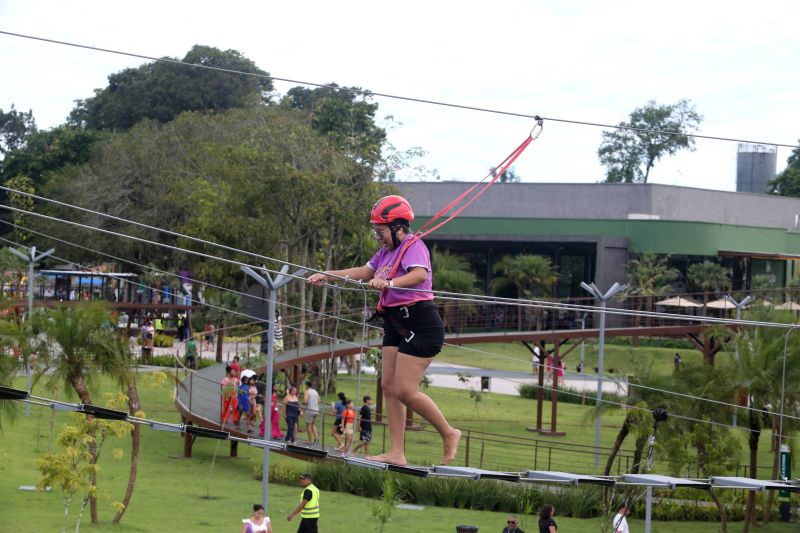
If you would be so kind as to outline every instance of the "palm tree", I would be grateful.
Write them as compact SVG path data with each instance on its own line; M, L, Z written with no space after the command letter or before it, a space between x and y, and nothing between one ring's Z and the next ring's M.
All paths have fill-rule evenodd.
M468 294L476 292L477 276L470 271L468 261L462 257L434 247L433 256L433 288L443 291ZM452 327L451 314L455 313L455 321L460 331L461 323L459 319L463 312L470 312L475 306L463 307L444 299L443 312L446 327Z
M668 266L668 256L659 256L652 252L645 252L637 259L630 260L627 265L626 281L627 285L627 294L640 297L637 304L637 311L644 311L644 303L647 302L647 311L652 310L652 297L665 295L669 291L671 283L677 279L679 274L678 270ZM640 325L641 316L636 317L636 326Z
M687 462L697 462L698 477L706 477L727 475L738 469L738 460L733 459L740 455L740 441L732 436L730 428L712 422L730 418L731 410L727 405L696 399L725 400L734 394L737 386L735 365L721 365L714 367L701 363L687 362L673 374L670 389L686 396L671 396L672 409L683 417L670 417L665 425L669 429L661 434L660 447L670 460L668 464L672 475L678 476ZM720 525L722 533L727 533L728 514L716 491L710 491L710 497L720 512ZM692 447L696 456L689 455Z
M65 390L74 392L83 404L93 404L90 385L101 374L114 377L123 387L126 383L132 362L126 343L110 329L113 319L110 310L103 303L84 303L77 306L48 311L34 316L31 326L39 333L33 342L42 364L37 374L37 379L43 378L49 387L64 386ZM98 523L96 496L91 496L90 502L91 523ZM96 446L90 445L94 463L97 459ZM96 473L92 473L91 486L96 487Z
M708 261L701 262L690 265L687 270L687 278L691 291L703 291L703 312L705 313L709 292L715 293L730 288L730 274L729 270L714 262Z
M739 346L739 359L736 363L739 383L744 387L748 398L748 406L765 411L768 406L773 406L773 413L781 410L781 384L784 372L784 357L786 357L785 366L786 389L789 393L784 399L783 409L791 412L800 384L800 337L788 330L771 327L748 327L740 330L734 340ZM777 414L769 415L750 409L748 416L748 427L750 431L748 438L750 471L750 477L756 478L759 440L763 425L778 428ZM763 306L756 306L745 315L747 319L758 321L792 323L793 317L791 313L779 312ZM747 502L744 531L746 533L755 516L755 493L749 492ZM777 445L777 454L785 435L779 435Z
M493 266L493 273L502 275L493 279L490 286L491 290L495 294L510 286L515 289L517 298L533 298L551 295L554 285L559 277L550 258L538 255L522 254L518 255L506 255ZM522 307L518 305L518 324L522 324Z

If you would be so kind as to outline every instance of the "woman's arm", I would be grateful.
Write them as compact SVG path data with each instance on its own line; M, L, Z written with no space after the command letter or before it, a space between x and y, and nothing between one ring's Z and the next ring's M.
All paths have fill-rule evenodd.
M549 528L549 533L557 533L557 527L554 525L550 525Z
M391 280L391 287L396 288L402 288L413 287L423 282L427 277L427 270L422 267L415 267L404 275ZM368 284L371 287L377 289L382 289L390 287L390 280L376 279L371 279Z
M368 281L372 279L375 271L365 265L363 266L341 270L327 271L325 272L312 274L308 279L308 283L318 286L331 277L337 277L342 278L349 277L350 279L362 281Z

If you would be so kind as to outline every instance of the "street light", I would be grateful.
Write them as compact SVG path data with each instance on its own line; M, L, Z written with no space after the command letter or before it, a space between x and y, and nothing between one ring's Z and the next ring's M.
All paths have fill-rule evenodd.
M8 251L22 260L28 262L28 313L27 320L30 321L33 315L33 294L34 264L45 257L50 255L55 252L54 247L38 255L36 253L36 246L29 247L29 255L8 246ZM27 391L30 396L31 389L31 378L28 358L26 355L25 360ZM26 403L25 411L26 416L30 416L30 404Z
M624 284L614 283L604 295L594 283L588 284L581 281L581 287L593 296L600 301L600 312L598 341L598 365L597 382L596 405L597 415L596 420L595 443L595 450L594 459L595 467L599 467L600 455L600 441L601 423L600 406L602 399L603 369L604 354L606 302L612 299L619 293L628 287Z
M749 305L753 302L753 296L749 295L739 302L729 295L726 294L722 297L736 308L736 321L740 320L741 316L741 310ZM732 424L735 428L737 426L738 410L735 410L732 416ZM735 359L738 363L740 356L738 341L735 344Z

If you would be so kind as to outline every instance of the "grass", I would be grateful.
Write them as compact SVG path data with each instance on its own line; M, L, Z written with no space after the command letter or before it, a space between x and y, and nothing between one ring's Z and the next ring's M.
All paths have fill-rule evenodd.
M254 502L260 501L260 482L253 477L253 467L260 462L260 450L240 445L238 459L228 458L228 443L220 443L215 468L210 465L218 442L200 438L195 444L192 459L181 459L183 442L178 434L143 430L138 483L132 504L121 525L111 526L112 502L121 499L127 481L129 438L107 444L107 450L118 446L125 451L122 460L116 463L107 452L101 462L100 485L100 528L90 528L88 516L82 522L86 530L145 531L204 530L209 531L236 530ZM0 445L0 532L51 531L61 528L63 508L59 492L22 492L19 485L35 485L39 475L34 463L38 456L48 449L50 410L33 406L31 417L25 417L20 407L15 421L5 421ZM528 438L535 436L524 428L534 423L534 403L515 396L484 394L477 410L466 390L432 388L428 391L454 424L465 429L479 429ZM476 524L483 531L500 530L505 523L506 514L427 507L424 511L397 510L385 531L419 530L422 523L426 532L453 531L456 524ZM375 524L370 511L372 501L351 495L325 492L323 496L323 532L373 531ZM593 443L594 433L586 418L591 408L568 404L559 404L559 427L567 432L566 438L535 437L542 441ZM510 465L533 467L530 451L506 442L487 442L482 456L485 469ZM276 531L294 531L297 525L285 523L285 516L298 500L299 488L270 484L269 515L273 517ZM178 422L172 401L172 387L153 389L142 386L140 391L147 418ZM416 431L408 432L410 461L426 464L438 461L441 445L436 434ZM576 456L565 452L545 459L543 448L537 457L539 469L584 470ZM562 531L599 530L600 520L557 519ZM609 446L622 419L622 413L604 415L603 444ZM718 530L710 523L680 523L681 531L696 532ZM470 466L479 466L480 440L471 439ZM338 388L355 397L355 380L342 377ZM773 524L759 531L781 533L795 530L796 526ZM375 395L375 379L362 381L361 394ZM762 434L761 463L768 464L768 433ZM272 453L273 462L303 468L294 460ZM655 522L653 532L666 532L675 525ZM67 413L55 413L58 428L69 422ZM535 520L526 516L522 529L535 531ZM463 438L458 461L464 460L466 442ZM373 451L380 446L382 436L377 430ZM644 530L641 521L631 520L634 530ZM591 470L591 455L581 460ZM100 387L110 387L110 382L102 379ZM549 416L549 402L545 406L545 421ZM42 396L53 395L40 390Z

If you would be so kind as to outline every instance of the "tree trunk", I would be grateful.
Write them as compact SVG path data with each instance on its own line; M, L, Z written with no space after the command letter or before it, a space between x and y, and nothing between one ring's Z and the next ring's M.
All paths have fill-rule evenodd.
M724 504L720 500L716 493L712 489L710 492L710 497L719 510L720 516L720 533L727 533L728 529L728 519L726 510Z
M620 429L610 452L604 471L604 476L610 475L614 461L625 439L630 432L631 422L630 414L627 414Z
M217 341L215 359L217 363L222 363L223 349L223 343L225 328L225 321L223 320L215 326L216 330L215 332L217 336Z
M635 447L633 461L633 465L631 469L631 474L638 474L641 469L641 465L644 448L647 443L648 439L648 434L643 434L638 436L635 443Z
M778 479L780 452L780 448L782 437L780 434L777 418L773 417L772 424L772 432L773 436L777 436L777 443L775 443L775 438L773 438L773 461L771 475L770 479ZM769 523L771 511L774 501L775 491L768 491L767 500L764 510L763 520L765 525Z
M757 458L759 439L761 430L760 423L758 419L758 414L750 410L749 421L750 432L748 437L750 469L750 478L757 479ZM745 518L742 533L748 533L751 524L755 519L755 491L748 491Z
M92 404L91 396L88 390L83 374L79 372L68 377L70 382L77 394L83 404ZM98 516L96 496L89 496L90 510L91 523L96 525L99 521ZM97 450L96 441L91 441L88 447L92 458L91 463L93 466L97 461ZM96 489L97 483L97 479L96 472L93 472L90 477L90 484L92 488ZM92 419L91 415L87 415L87 421Z
M135 485L138 471L138 458L140 446L140 430L141 426L138 424L133 424L131 434L131 455L129 477L125 495L122 501L123 506L117 513L111 522L115 524L120 522L128 507L131 500ZM128 398L129 413L134 416L141 410L141 404L134 377L129 383L127 392Z

